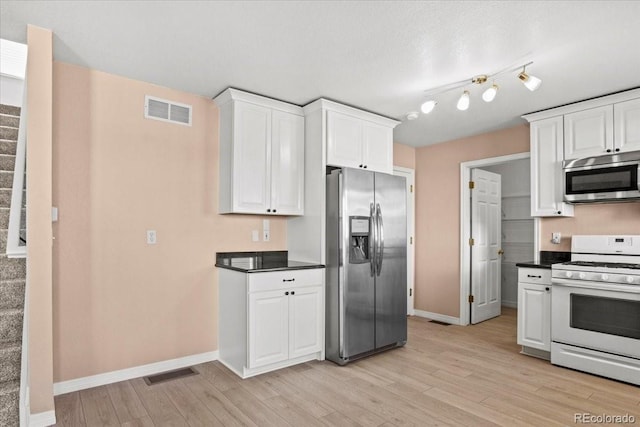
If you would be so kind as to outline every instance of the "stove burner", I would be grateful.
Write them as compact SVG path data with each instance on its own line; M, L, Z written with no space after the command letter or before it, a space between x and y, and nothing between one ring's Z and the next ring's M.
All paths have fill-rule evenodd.
M635 269L640 270L640 264L628 263L616 263L581 261L570 261L562 264L564 265L568 265L588 267L593 267L616 268Z

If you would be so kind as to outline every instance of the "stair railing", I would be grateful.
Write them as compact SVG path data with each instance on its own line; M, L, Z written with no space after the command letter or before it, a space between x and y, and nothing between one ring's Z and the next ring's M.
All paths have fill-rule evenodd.
M20 115L13 181L8 228L6 255L10 258L26 258L27 253L26 236L20 236L21 224L26 224L26 218L22 219L23 211L23 201L25 185L26 151L26 145L27 109L26 102L23 102ZM24 83L24 92L23 99L27 100L27 84L25 78Z

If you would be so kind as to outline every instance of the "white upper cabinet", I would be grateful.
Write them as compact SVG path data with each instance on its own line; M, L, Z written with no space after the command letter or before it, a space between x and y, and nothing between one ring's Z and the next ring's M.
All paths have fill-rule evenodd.
M615 151L624 152L640 150L640 98L614 104L614 141Z
M327 165L342 167L358 168L387 173L392 173L393 167L393 130L394 124L385 123L381 124L341 112L329 110L327 114ZM391 120L384 118L386 122L392 122ZM361 114L371 114L362 111Z
M613 105L599 107L564 115L564 160L598 156L613 152Z
M563 146L563 118L561 116L542 120L531 122L530 129L531 171L531 216L537 217L544 216L574 216L573 206L563 202L563 180L562 176Z
M274 215L302 215L304 210L304 117L301 107L233 89L228 89L214 99L220 110L219 201L219 212Z

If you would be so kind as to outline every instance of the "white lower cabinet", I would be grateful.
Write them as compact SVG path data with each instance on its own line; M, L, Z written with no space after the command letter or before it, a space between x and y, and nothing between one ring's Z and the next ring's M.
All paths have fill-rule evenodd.
M324 360L324 269L294 270L248 274L220 268L219 276L219 358L222 363L244 379L251 376L314 359Z
M523 353L539 357L548 358L551 344L551 269L526 268L520 267L518 273L518 298L517 321L517 343L523 347Z

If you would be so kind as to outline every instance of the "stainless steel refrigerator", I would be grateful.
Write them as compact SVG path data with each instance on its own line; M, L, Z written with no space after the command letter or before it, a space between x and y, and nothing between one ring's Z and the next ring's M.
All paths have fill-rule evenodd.
M407 338L406 190L406 185L404 177L356 169L345 168L332 170L327 176L326 253L326 358L341 365L379 351L404 345Z

